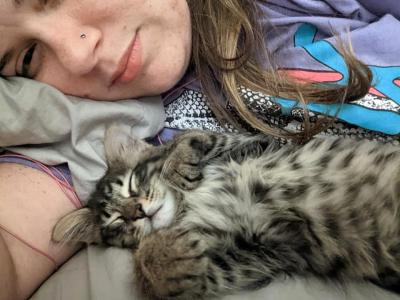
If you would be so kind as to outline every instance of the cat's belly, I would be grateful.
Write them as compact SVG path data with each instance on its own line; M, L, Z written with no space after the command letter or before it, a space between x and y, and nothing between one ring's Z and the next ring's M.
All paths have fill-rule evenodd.
M264 211L263 207L258 208L256 204L252 200L251 193L248 188L248 184L247 179L242 177L242 168L238 165L236 170L233 170L234 166L227 168L229 174L220 169L217 170L209 169L210 173L206 174L200 186L192 191L185 192L184 197L187 208L182 223L184 226L217 229L226 232L234 232L243 230L243 228L254 229L256 221ZM240 186L236 182L241 182Z

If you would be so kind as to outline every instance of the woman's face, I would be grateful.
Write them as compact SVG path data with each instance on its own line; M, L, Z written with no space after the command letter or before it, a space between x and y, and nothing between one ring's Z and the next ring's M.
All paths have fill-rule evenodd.
M183 75L188 65L191 49L191 33L190 14L186 0L0 0L0 73L6 76L21 75L52 85L67 94L101 100L114 100L159 94L171 88Z

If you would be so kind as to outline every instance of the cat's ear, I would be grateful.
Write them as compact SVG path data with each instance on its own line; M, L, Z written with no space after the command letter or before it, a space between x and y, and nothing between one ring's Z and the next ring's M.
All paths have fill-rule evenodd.
M139 153L153 146L138 138L124 132L120 126L113 125L107 128L105 133L104 144L107 163L109 167L117 164L121 164L133 167L137 162L137 158Z
M95 220L95 216L90 209L85 207L74 211L66 215L58 221L54 228L52 234L52 240L56 242L71 243L75 243L82 242L88 244L97 243L101 243L100 227Z

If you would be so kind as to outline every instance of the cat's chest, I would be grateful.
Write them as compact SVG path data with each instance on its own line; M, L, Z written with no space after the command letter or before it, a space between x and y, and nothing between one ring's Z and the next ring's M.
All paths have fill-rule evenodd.
M193 227L212 228L230 232L229 231L244 227L252 226L258 217L259 212L255 208L255 204L251 196L251 191L247 188L253 179L243 172L242 166L233 164L231 167L210 167L207 172L200 186L192 191L184 192L185 213L181 221L184 225Z
M255 159L250 159L239 163L232 161L221 164L209 166L205 171L203 182L195 190L184 193L184 200L186 208L185 215L182 219L185 226L215 228L223 231L240 230L244 228L256 229L274 207L288 201L301 205L307 202L310 197L315 194L312 180L315 176L315 168L304 169L291 167L289 163L280 162L279 164L269 157L262 157Z

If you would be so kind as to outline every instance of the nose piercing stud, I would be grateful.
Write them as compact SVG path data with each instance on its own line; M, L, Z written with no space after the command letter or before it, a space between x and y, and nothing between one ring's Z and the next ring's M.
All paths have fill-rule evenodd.
M83 32L80 36L81 39L85 39L86 38L86 34L84 33Z

